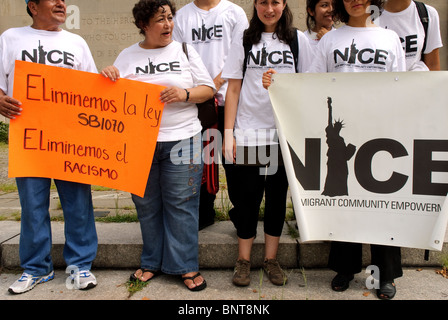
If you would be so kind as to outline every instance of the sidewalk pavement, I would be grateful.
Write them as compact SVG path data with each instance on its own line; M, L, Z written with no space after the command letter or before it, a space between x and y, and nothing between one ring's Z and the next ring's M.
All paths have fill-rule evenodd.
M99 241L98 254L92 269L98 280L98 287L87 291L69 289L65 283L68 275L65 271L66 266L61 254L64 242L63 222L52 222L53 242L53 260L56 270L55 280L37 286L29 292L19 295L12 295L6 290L21 274L18 252L20 223L15 221L0 221L0 251L1 259L0 280L0 300L79 300L83 301L98 300L188 300L241 301L271 301L275 300L288 301L296 300L317 301L363 301L378 300L374 289L368 289L367 275L364 271L356 275L348 290L341 293L332 291L330 287L331 280L335 274L326 267L329 249L329 242L319 242L308 244L302 244L288 234L288 225L294 228L295 221L286 224L280 241L278 258L288 275L288 283L284 286L279 287L272 285L261 270L264 242L262 236L257 237L253 246L251 284L247 287L236 287L231 282L238 246L235 231L231 222L217 222L199 232L199 244L200 270L209 285L202 292L191 292L185 288L179 276L162 275L150 281L146 287L133 294L129 293L126 284L130 274L139 266L139 259L142 246L139 223L110 223L96 222ZM448 280L437 272L441 267L441 258L448 255L448 242L445 238L444 249L440 252L431 251L428 261L424 260L424 250L402 248L402 258L404 269L404 276L396 280L398 290L394 300L434 300L448 301ZM133 207L129 194L115 191L100 191L93 194L96 215L113 214L121 210L128 210ZM16 193L0 195L0 215L20 211ZM51 215L61 214L57 204L57 193L52 196ZM369 266L369 246L364 246L364 265ZM262 235L262 223L259 223L259 235Z

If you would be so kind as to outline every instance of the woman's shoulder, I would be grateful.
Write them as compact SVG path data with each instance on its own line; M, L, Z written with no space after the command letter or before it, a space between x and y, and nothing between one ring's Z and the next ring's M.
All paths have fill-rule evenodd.
M137 43L135 43L127 47L120 52L123 53L129 53L129 52L138 50L140 48L139 43L138 41Z
M388 29L380 27L373 27L374 31L380 34L388 37L395 38L399 39L399 37L397 33L393 30L392 29Z
M164 52L165 50L170 53L183 51L187 56L189 58L198 54L194 47L190 44L186 42L180 42L176 40L173 40L170 44L165 47Z

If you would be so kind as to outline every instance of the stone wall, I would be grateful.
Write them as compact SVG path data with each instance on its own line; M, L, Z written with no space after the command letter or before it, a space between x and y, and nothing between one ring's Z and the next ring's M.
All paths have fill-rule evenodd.
M86 40L89 45L99 70L108 65L112 64L120 51L132 44L142 39L134 25L131 10L137 0L79 0L77 1L67 1L68 9L68 17L64 28L80 35ZM0 33L9 28L27 25L31 24L31 18L27 15L25 1L21 0L0 0ZM440 17L443 43L446 45L448 26L448 0L422 0L428 4L433 6L438 10ZM294 16L295 25L301 30L305 30L306 26L305 0L290 0L289 4ZM249 18L252 14L253 0L232 0L244 9ZM441 64L443 70L448 70L448 54L445 46L441 51ZM192 0L174 0L178 9Z

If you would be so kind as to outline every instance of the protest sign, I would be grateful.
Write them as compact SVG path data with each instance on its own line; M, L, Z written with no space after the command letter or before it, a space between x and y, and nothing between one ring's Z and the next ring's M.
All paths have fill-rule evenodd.
M22 102L22 114L10 122L9 177L45 177L103 186L117 189L143 196L147 182L162 116L163 106L159 99L160 92L165 87L124 79L120 79L115 83L101 75L91 73L21 61L16 61L14 79L14 98Z
M448 95L446 88L448 72L412 72L406 73L369 73L275 74L273 84L269 90L279 132L279 138L286 167L295 211L302 241L331 240L378 244L426 249L441 250L444 240L448 219L448 207L446 200L448 185Z

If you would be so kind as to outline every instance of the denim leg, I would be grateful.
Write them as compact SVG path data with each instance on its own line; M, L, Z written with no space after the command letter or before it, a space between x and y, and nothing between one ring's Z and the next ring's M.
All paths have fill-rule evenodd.
M162 270L166 273L171 274L183 274L199 270L198 253L198 229L200 193L203 169L201 153L202 149L202 143L200 139L200 134L192 138L182 141L182 148L177 154L180 159L172 159L173 153L168 161L164 162L161 174L161 180L165 234L165 243L163 255L164 257ZM172 163L181 159L183 161L179 164ZM178 144L171 150L177 150Z
M159 157L162 144L158 143L155 152L144 196L143 198L136 195L132 194L132 199L136 207L141 230L143 245L141 256L141 267L144 268L157 271L161 269L162 261L162 252L164 235L162 209L162 203L160 183L160 168Z
M198 259L198 220L200 188L202 175L201 146L200 134L192 138L174 142L158 142L144 198L133 195L133 199L137 209L142 231L143 247L141 266L154 270L160 270L168 274L183 274L199 270Z
M51 257L51 249L52 243L50 217L49 214L49 200L51 180L46 178L16 178L22 211L21 218L21 228L19 250L21 265L24 271L35 276L45 276L53 270L53 265Z
M67 265L72 265L76 266L81 270L90 270L93 260L96 258L98 242L94 217L91 189L91 185L82 184L73 182L58 180L54 180L57 188L64 216L65 224L65 243L63 255Z

